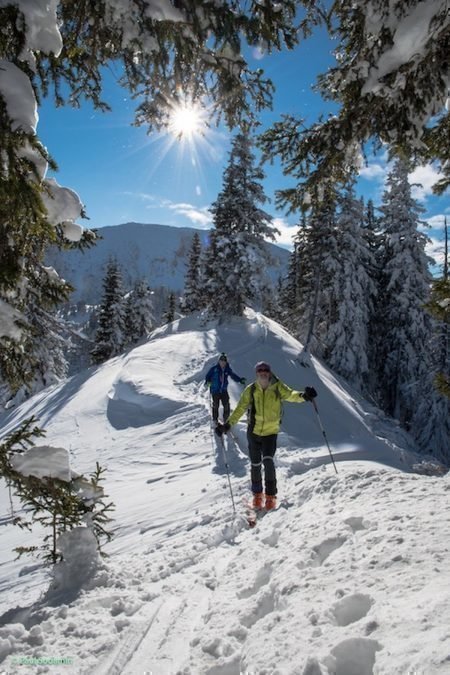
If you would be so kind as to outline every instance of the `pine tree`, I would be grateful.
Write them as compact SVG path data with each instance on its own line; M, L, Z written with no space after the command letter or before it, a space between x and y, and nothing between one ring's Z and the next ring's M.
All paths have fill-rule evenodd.
M56 449L48 446L41 446L34 449L39 451L39 462L34 457L30 467L23 474L17 467L17 459L33 449L35 438L43 436L44 432L34 425L36 419L30 418L23 423L20 428L8 436L0 445L0 474L10 491L11 514L14 518L14 524L25 530L32 530L37 522L42 528L42 544L38 546L19 546L14 550L20 555L27 553L40 555L48 563L54 564L63 558L58 546L58 537L63 533L83 524L91 528L100 549L102 539L110 540L112 535L106 528L114 504L105 502L105 495L100 483L103 479L104 469L97 463L95 471L87 479L82 476L71 477L67 453L67 477L52 477L52 463L55 451L61 460L61 448ZM21 510L17 516L14 512L13 496L20 500ZM50 475L41 475L44 463L48 466Z
M154 323L153 306L151 296L151 292L145 280L138 280L134 285L133 289L127 296L125 302L125 317L124 322L125 342L125 346L131 346L135 345L149 334Z
M383 406L387 413L397 418L404 427L409 428L417 401L423 394L423 382L429 370L428 348L431 326L425 307L428 298L431 277L428 270L428 259L425 253L427 237L418 230L421 223L419 217L423 210L411 196L411 187L408 181L408 165L402 159L397 159L387 181L387 189L383 196L381 225L384 231L385 247L378 301L379 332L382 337L377 360L379 367L379 386Z
M27 354L30 364L30 379L15 393L13 401L15 405L46 387L56 383L68 375L68 363L65 353L71 341L63 335L66 329L66 324L54 313L46 312L42 307L36 306L34 312L29 320L31 328L30 336L24 346L28 350ZM34 305L30 304L27 312L33 309Z
M340 211L337 217L335 238L336 244L333 248L337 255L333 263L333 273L330 278L330 284L327 294L330 299L331 311L327 326L325 359L328 365L361 391L368 378L369 364L367 356L369 337L368 331L370 318L373 314L373 307L376 288L367 271L373 265L372 256L362 233L363 212L361 202L356 199L352 183L339 198Z
M318 206L314 206L297 233L296 237L299 265L297 275L298 280L297 295L297 330L295 334L303 344L304 351L313 353L318 356L323 356L326 336L330 321L331 314L334 310L330 293L336 257L336 211L337 195L334 190L328 190L323 195Z
M202 307L208 308L208 310L211 314L216 316L220 314L223 309L221 293L221 289L217 287L217 269L218 253L217 242L218 234L216 230L212 229L209 233L209 241L208 246L204 249L201 260L203 272L203 283L201 299Z
M423 451L431 454L450 466L450 315L450 282L448 270L448 242L447 219L445 219L444 228L445 240L444 261L442 277L433 280L430 298L426 308L433 317L433 333L430 343L430 368L422 386L424 394L417 403L412 425L415 437L419 446Z
M450 350L448 326L450 321L450 282L442 278L433 282L430 300L426 307L433 317L431 322L432 332L428 345L428 370L424 375L421 381L421 394L416 403L411 425L411 431L415 438L420 449L424 452L432 455L450 467Z
M366 241L369 249L372 254L372 262L377 268L377 259L379 258L380 248L382 244L380 240L381 236L379 224L379 219L375 213L375 208L372 199L368 199L364 214L362 225L363 229L362 234ZM361 206L364 211L364 200L361 198Z
M25 278L16 290L6 291L4 296L9 300L7 304L2 301L2 292L0 288L0 319L5 318L1 308L9 308L16 318L15 328L8 333L7 322L5 333L0 338L0 381L3 381L7 398L18 402L27 396L57 381L67 373L67 363L64 353L68 345L66 324L56 313L57 305L67 298L72 288L59 278L53 268L46 267L37 259L26 261ZM0 323L5 330L5 323L0 320Z
M280 274L277 279L275 286L268 293L263 296L263 300L262 311L264 315L287 327L284 322L285 320L283 309L283 291L284 289L283 278Z
M23 292L24 298L22 316L26 324L26 330L20 342L11 341L5 349L0 349L0 378L4 383L3 403L8 402L9 406L18 404L31 395L67 376L68 364L65 354L69 344L67 333L67 324L53 309L55 302L54 297L45 297L54 288L55 296L59 297L59 285L57 276L53 269L44 267L33 288L27 287ZM16 350L20 344L25 353L16 358Z
M445 276L433 281L430 300L426 307L436 320L437 344L436 351L437 355L436 359L438 372L436 376L436 385L439 392L450 399L450 279Z
M449 234L447 221L447 217L444 218L444 257L442 278L438 279L433 282L430 301L427 307L428 311L434 316L438 323L438 333L439 371L436 378L436 384L440 393L450 398L450 286L449 263Z
M372 200L368 200L363 223L362 235L366 242L370 255L364 262L367 273L373 285L373 292L368 309L368 347L367 352L369 364L371 364L367 376L365 391L377 400L378 397L378 370L374 366L377 362L382 334L379 327L378 304L378 296L381 285L381 278L385 245L383 232L380 227L380 220L375 214L375 209Z
M284 326L294 335L298 335L299 330L299 314L298 310L300 297L299 289L300 285L299 275L301 267L301 262L299 253L302 229L300 227L293 241L293 248L290 254L287 274L282 283L279 295L279 303L280 307L279 314L280 323Z
M182 306L183 311L188 313L195 312L202 309L202 269L200 264L202 249L199 233L195 232L193 236L186 273L184 295Z
M175 293L171 292L168 299L168 304L166 312L164 316L164 321L167 323L174 321L175 317L176 306L176 302Z
M207 280L210 297L209 309L218 307L215 298L220 297L220 314L241 316L247 304L256 304L260 309L263 294L268 282L264 276L264 269L268 261L268 255L264 246L264 238L274 239L276 230L271 225L272 217L257 205L267 202L261 182L264 177L262 170L255 166L255 157L252 151L252 142L248 133L241 132L233 138L229 159L223 175L223 187L211 209L214 217L216 258L209 267Z
M120 353L124 349L125 343L125 312L124 293L122 283L122 275L118 264L116 260L112 259L108 262L103 283L103 294L98 321L98 328L95 339L95 346L91 353L93 363L99 364Z
M331 38L335 43L336 65L318 78L317 88L326 99L335 102L338 112L307 127L303 120L287 114L261 137L261 145L266 157L281 159L287 173L297 179L296 187L280 191L280 206L288 206L292 210L305 207L307 202L318 197L317 187L343 187L360 166L366 144L372 140L376 149L384 147L424 163L438 159L443 167L444 177L436 187L442 192L450 182L450 146L449 142L450 114L445 108L448 88L448 46L450 31L450 15L446 1L432 3L428 10L423 0L409 0L405 2L388 2L384 0L337 0L323 16ZM416 30L414 39L408 39L411 26Z

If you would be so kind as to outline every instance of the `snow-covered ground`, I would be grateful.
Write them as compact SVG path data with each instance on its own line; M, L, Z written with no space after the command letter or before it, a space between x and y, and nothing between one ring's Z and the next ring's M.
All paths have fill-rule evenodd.
M109 556L80 590L66 579L65 592L51 593L47 572L29 560L14 561L13 546L35 543L37 537L12 526L8 493L0 491L0 584L2 615L0 619L0 667L4 673L40 673L106 675L151 673L155 675L392 675L450 673L450 569L449 478L415 473L418 461L408 436L315 360L299 363L300 345L274 322L250 311L245 318L221 325L203 324L196 318L187 318L154 332L147 344L39 394L0 420L2 436L33 413L48 433L42 444L69 449L73 470L89 473L98 461L106 468L106 491L116 504L113 541L105 547ZM255 362L264 358L287 384L298 389L311 384L318 392L317 405L339 471L336 475L312 405L286 404L278 446L279 508L261 518L253 530L246 526L244 502L249 489L244 419L224 442L237 514L233 510L221 446L211 430L209 393L203 384L204 375L222 350L226 352L234 371L251 381ZM234 405L242 388L232 381L229 391Z

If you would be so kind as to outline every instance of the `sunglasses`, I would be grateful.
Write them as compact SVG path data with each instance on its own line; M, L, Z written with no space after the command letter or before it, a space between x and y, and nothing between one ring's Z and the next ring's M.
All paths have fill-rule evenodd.
M258 373L270 373L271 371L269 369L265 368L261 368L256 371Z

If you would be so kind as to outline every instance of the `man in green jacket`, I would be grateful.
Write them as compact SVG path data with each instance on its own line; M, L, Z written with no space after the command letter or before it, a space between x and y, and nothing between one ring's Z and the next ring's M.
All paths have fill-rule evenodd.
M248 439L251 464L251 484L253 495L253 506L258 509L263 507L264 498L261 467L264 466L265 500L265 509L273 509L276 505L277 484L274 457L276 451L277 437L281 421L282 401L297 402L311 401L318 394L313 387L306 387L304 393L293 390L276 377L272 372L269 364L262 361L256 364L256 381L245 388L235 409L230 416L224 423L218 425L216 432L219 436L228 431L230 427L237 423L245 412L249 411L247 435Z

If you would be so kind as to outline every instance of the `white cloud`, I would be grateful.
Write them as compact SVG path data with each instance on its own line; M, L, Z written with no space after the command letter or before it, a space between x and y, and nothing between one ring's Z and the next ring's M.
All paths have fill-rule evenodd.
M196 207L188 203L167 203L163 204L179 215L185 216L192 222L206 229L212 225L212 214L209 212L208 207Z
M423 220L430 226L424 231L430 240L426 247L426 253L435 260L435 265L441 267L444 262L444 225L445 215L441 214L436 215ZM434 270L434 272L438 273L439 269Z
M281 232L276 237L275 243L286 248L293 249L293 244L292 237L296 234L297 230L296 226L290 225L285 221L281 218L273 218L272 224Z
M386 165L374 164L369 164L368 166L364 166L360 169L359 174L362 177L368 180L374 180L384 179L386 175L387 171Z
M433 259L436 266L442 266L444 262L444 242L436 239L431 239L431 241L426 245L425 250L427 255Z
M432 189L433 185L438 181L441 175L431 164L417 167L409 176L409 181L411 185L417 183L421 185L413 185L412 192L413 198L422 201L426 200L427 197L433 194Z
M428 224L432 231L437 231L442 238L444 230L445 214L438 214L423 220ZM429 236L433 236L433 234L429 234Z
M432 189L433 185L438 181L441 175L437 169L430 164L417 167L414 171L409 174L408 179L412 187L412 197L417 200L424 201L433 194ZM392 169L392 162L387 162L387 157L385 162L368 164L360 169L359 176L367 180L374 180L384 183L390 170Z
M168 209L181 216L185 217L198 227L206 229L210 228L212 224L212 215L208 210L209 206L201 207L197 207L188 203L175 203L167 199L161 199L149 194L143 193L124 192L123 194L152 203L146 206L147 209L157 208L162 209ZM198 185L195 193L200 194L201 190Z
M150 201L155 202L156 200L154 196L147 193L125 191L121 194L131 197L136 198L138 198L144 201Z

